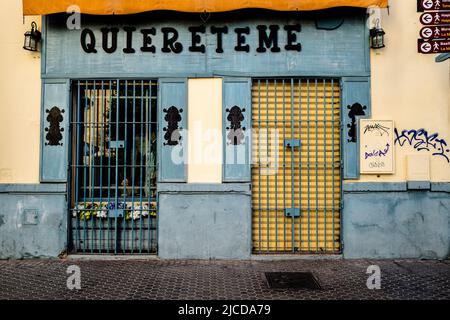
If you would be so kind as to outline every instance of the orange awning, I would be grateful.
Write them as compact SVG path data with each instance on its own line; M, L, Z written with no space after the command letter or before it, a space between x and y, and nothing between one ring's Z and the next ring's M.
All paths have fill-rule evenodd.
M282 11L300 11L317 10L329 8L346 6L367 8L365 7L376 6L383 8L387 6L389 0L23 0L23 15L42 15L65 12L70 6L77 5L82 13L89 14L107 15L116 14L132 14L157 10L169 10L185 12L222 12L240 9L253 8L268 9Z

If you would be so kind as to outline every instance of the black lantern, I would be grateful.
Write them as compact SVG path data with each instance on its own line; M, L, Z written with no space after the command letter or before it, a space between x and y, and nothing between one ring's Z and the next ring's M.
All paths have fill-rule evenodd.
M372 49L380 49L385 47L384 40L385 31L380 27L380 23L379 19L377 19L376 26L370 30L370 45Z
M34 22L32 22L31 25L32 28L31 31L27 31L24 35L25 36L23 49L27 50L32 51L37 51L38 42L41 40L41 34L37 29L37 24Z

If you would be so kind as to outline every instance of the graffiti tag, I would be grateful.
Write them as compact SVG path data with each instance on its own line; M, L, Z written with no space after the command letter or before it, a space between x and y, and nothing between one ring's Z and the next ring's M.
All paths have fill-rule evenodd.
M430 134L424 129L415 130L415 129L408 130L404 130L399 134L397 128L394 129L395 139L394 144L398 143L401 147L406 144L412 146L415 150L420 151L425 150L431 152L433 156L441 156L445 158L448 163L450 163L450 150L446 141L440 138L438 133Z
M381 157L386 156L390 149L390 145L391 144L387 143L385 148L382 150L374 150L371 152L365 152L365 159L367 159L371 157Z
M388 127L386 127L378 123L374 124L369 124L364 127L364 134L367 132L376 132L382 136L385 134L389 135L389 132L390 128Z

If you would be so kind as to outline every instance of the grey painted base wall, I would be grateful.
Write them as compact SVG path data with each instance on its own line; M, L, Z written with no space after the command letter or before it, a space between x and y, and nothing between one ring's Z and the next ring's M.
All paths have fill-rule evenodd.
M343 233L344 249L344 258L410 258L443 259L448 258L450 254L450 193L444 185L434 184L429 191L409 190L407 184L376 184L368 185L355 183L344 187Z
M54 258L67 247L67 218L65 189L65 185L0 185L0 259L46 258Z
M236 184L209 185L163 184L158 185L159 193L159 226L158 256L164 259L249 259L251 255L251 193L249 184Z
M381 259L408 258L444 259L450 257L450 184L446 183L441 184L431 183L427 189L412 189L415 185L404 183L371 184L357 183L344 183L344 208L342 217L343 251L344 258L376 258ZM215 185L181 184L158 184L159 198L159 209L158 256L164 259L249 259L251 255L251 191L248 183L238 183ZM67 246L67 214L65 190L66 184L41 184L39 185L0 185L0 259L45 258L56 258Z

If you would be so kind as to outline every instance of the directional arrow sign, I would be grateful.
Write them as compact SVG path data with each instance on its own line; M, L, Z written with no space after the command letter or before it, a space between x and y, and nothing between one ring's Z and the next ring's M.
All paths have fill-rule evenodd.
M433 25L450 24L450 12L426 12L421 15L420 18L421 23L425 25Z
M424 39L439 39L450 38L450 26L428 26L430 27L425 27L421 29L420 33L420 37Z
M450 39L444 40L434 40L426 41L422 39L418 39L418 49L419 53L426 54L445 53L450 52Z
M430 10L433 11L450 10L450 0L418 0L418 11L421 12Z

